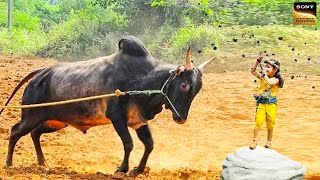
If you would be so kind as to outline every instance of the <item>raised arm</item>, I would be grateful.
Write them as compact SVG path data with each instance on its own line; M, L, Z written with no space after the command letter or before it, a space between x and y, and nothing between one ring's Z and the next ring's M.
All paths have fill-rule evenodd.
M256 72L256 69L258 65L261 61L263 57L262 58L261 52L258 58L255 62L254 66L251 70L251 73L259 79L261 79L261 77L260 73Z

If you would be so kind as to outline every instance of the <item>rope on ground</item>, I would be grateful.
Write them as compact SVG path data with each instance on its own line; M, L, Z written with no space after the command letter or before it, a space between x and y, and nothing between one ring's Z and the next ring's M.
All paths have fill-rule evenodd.
M142 94L150 96L152 94L162 94L162 91L158 90L153 90L135 91L131 91L123 92L118 89L113 93L87 97L74 99L61 101L45 103L35 104L26 105L14 106L0 106L1 109L8 108L24 109L31 108L45 107L52 106L68 104L72 103L85 101L99 99L108 97L112 97L116 96L117 97L125 95L135 95Z

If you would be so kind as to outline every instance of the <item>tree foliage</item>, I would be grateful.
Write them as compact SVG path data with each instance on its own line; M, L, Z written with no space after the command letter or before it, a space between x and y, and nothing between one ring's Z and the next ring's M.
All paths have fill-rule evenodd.
M175 56L181 54L185 47L191 44L197 46L205 41L210 48L209 41L219 42L219 35L214 28L220 25L225 26L240 25L244 26L265 25L292 25L292 11L294 0L170 0L46 0L14 0L13 27L11 31L6 30L7 16L7 0L0 0L0 53L34 54L47 57L64 58L88 58L115 52L115 44L118 39L127 34L135 35L142 39L153 52L161 57L166 57L169 49ZM320 11L318 5L318 18Z

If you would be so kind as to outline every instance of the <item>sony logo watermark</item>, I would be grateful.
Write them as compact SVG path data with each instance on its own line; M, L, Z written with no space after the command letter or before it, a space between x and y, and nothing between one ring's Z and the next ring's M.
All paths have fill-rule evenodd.
M317 10L316 6L317 6L316 2L295 2L293 8L293 20L295 25L316 25L317 19Z
M299 9L312 9L316 6L314 5L296 5L296 8Z

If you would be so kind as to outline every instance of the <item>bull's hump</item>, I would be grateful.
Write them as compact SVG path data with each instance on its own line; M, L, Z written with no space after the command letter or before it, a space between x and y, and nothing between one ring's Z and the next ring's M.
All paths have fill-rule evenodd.
M122 53L127 54L133 56L147 56L148 54L148 52L145 46L142 41L141 41L137 38L133 36L126 36L119 41L118 46L120 51L122 51Z

